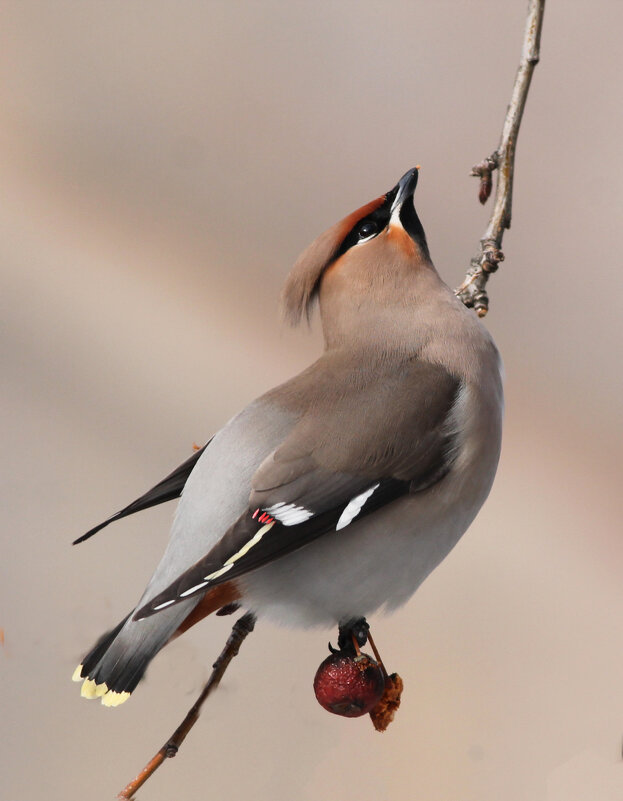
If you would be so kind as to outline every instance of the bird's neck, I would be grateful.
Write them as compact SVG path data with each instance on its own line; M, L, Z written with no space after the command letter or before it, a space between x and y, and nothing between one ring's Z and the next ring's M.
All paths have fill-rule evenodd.
M326 350L347 349L373 353L393 351L405 353L418 351L431 335L435 327L440 304L446 305L449 289L440 279L431 264L419 270L416 279L405 282L403 276L394 281L391 275L375 277L374 291L367 285L356 286L351 282L346 286L332 285L330 293L320 292L320 309Z

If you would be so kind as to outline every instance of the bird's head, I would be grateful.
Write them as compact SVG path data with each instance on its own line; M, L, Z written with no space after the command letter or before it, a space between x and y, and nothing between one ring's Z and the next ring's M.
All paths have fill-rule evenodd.
M332 318L337 311L404 302L405 298L418 280L418 272L433 270L423 228L413 205L413 194L417 184L419 167L415 167L407 172L390 191L360 208L323 233L301 254L288 277L282 296L285 314L295 324L305 315L309 316L314 301L319 298L324 324L327 310Z

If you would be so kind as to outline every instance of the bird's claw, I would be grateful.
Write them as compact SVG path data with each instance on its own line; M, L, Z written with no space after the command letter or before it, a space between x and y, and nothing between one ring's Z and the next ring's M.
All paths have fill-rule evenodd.
M357 643L361 648L366 644L368 639L369 625L365 618L353 618L339 625L338 642L338 650L343 653L355 653L353 638ZM335 653L334 649L330 648L330 650Z

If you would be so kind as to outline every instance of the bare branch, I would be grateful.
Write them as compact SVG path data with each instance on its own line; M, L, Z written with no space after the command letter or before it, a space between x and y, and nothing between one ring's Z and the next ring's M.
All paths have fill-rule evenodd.
M505 229L510 228L512 212L512 193L514 173L516 144L523 113L534 69L539 60L540 42L545 0L530 0L521 58L503 128L499 147L492 155L473 167L471 175L480 177L479 198L482 204L488 199L491 189L491 173L497 169L498 173L493 209L486 232L480 242L480 251L472 259L464 281L454 292L468 307L473 307L481 318L488 312L488 299L486 285L490 274L496 271L499 264L504 258L501 248Z
M183 721L173 734L143 769L117 796L118 801L131 799L140 788L166 759L175 757L182 743L199 717L202 705L210 694L219 684L229 664L238 653L244 639L253 631L256 619L252 613L247 613L237 620L221 653L213 665L213 671L208 681L194 705L189 711Z

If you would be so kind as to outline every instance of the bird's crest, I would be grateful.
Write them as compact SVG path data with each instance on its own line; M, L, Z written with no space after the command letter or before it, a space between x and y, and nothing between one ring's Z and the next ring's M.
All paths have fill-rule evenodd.
M386 202L386 196L384 195L358 209L317 237L303 252L298 258L287 279L282 294L282 306L285 318L293 325L298 324L304 315L309 319L318 291L323 273L340 253L342 244L359 221L371 214Z

